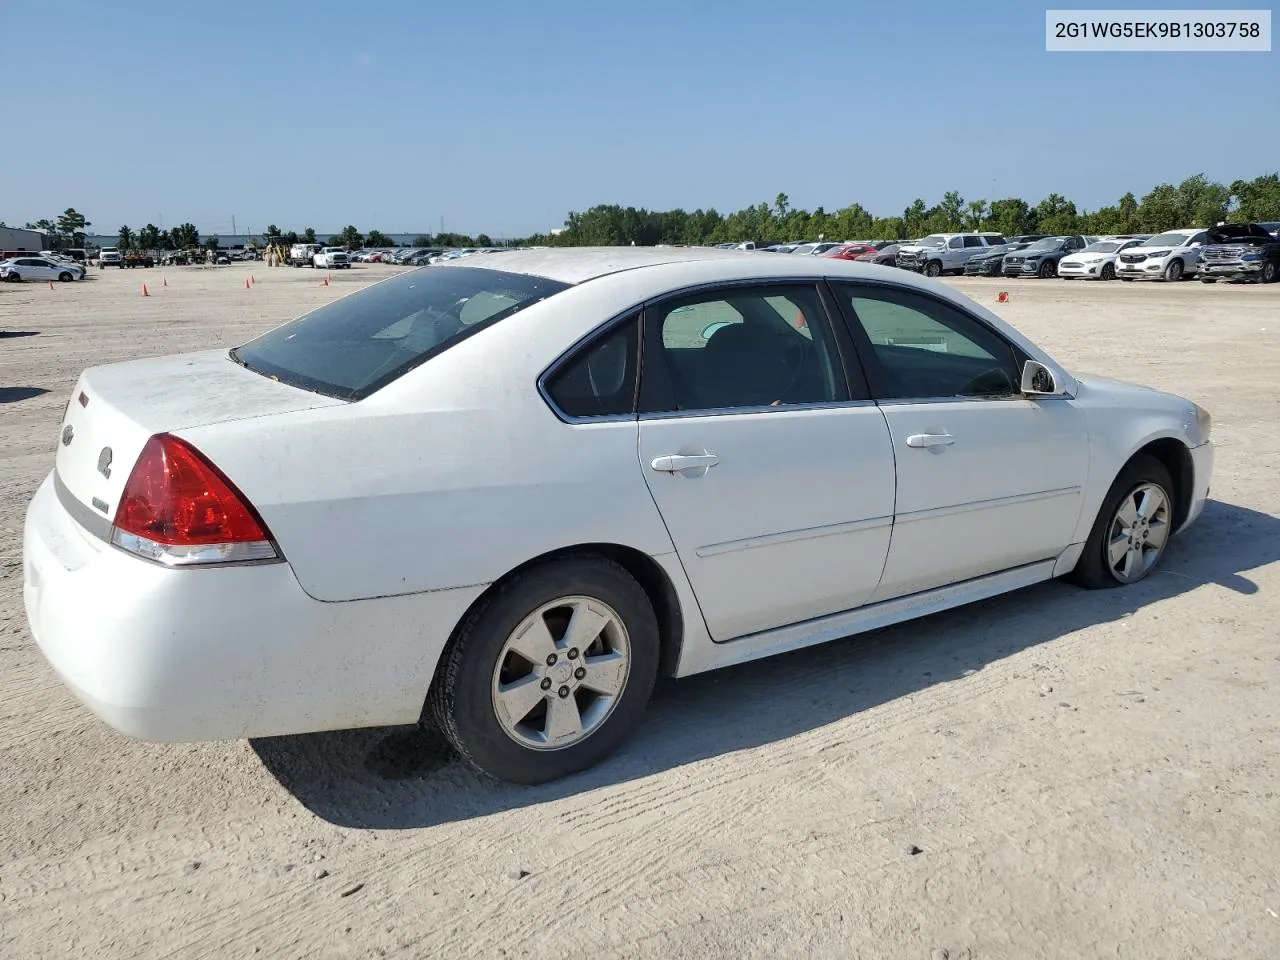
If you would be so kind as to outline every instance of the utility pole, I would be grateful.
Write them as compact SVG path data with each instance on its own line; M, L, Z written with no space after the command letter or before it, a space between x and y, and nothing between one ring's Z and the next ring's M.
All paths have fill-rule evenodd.
M237 234L236 227L236 219L234 213L232 216L232 224L233 228L232 233L234 237Z

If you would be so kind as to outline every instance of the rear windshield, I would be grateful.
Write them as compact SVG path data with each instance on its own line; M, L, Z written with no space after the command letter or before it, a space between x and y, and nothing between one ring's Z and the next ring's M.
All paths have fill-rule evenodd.
M460 340L568 287L562 283L543 278L488 269L438 266L414 271L379 283L313 311L231 351L231 358L250 370L317 393L352 401L361 400Z

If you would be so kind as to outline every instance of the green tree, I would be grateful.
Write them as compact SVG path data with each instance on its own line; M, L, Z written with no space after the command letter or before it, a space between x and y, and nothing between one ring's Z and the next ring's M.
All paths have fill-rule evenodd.
M970 231L981 231L987 226L987 203L984 199L968 202L964 216L964 224L966 229Z
M1182 199L1178 189L1169 184L1160 184L1142 198L1139 208L1139 217L1144 232L1159 233L1180 227Z
M219 245L220 239L217 235L211 235L204 240L204 246L211 251L216 251Z
M785 219L790 209L789 197L784 193L779 192L776 196L774 206L778 219L781 220Z
M1231 196L1230 190L1221 184L1208 181L1202 172L1186 179L1178 186L1180 222L1184 226L1210 227L1222 222L1226 219Z
M281 236L279 228L276 224L272 223L267 226L265 236L268 239Z
M411 245L414 247L428 247L433 245L433 241L431 235L420 235L415 237ZM387 246L392 246L392 243L388 243Z
M137 233L137 243L140 248L144 250L154 250L159 248L160 244L160 230L153 224L148 223L145 227L140 229Z
M492 247L493 243L490 237L486 234L483 233L476 236L475 241L477 246L482 247Z
M310 227L306 227L303 233L301 242L311 244L317 243L316 237L316 233L314 229Z
M341 232L330 237L330 244L336 246L342 246L352 249L358 249L362 247L364 242L363 236L354 225L347 225Z
M1252 222L1280 220L1280 173L1270 173L1256 178L1250 181L1237 180L1232 183L1230 190L1235 208L1232 219L1241 222Z
M957 191L949 191L944 194L943 200L938 206L937 210L942 228L947 231L954 231L964 229L964 212L965 206L963 198Z
M1035 209L1039 232L1055 235L1072 234L1077 233L1079 228L1077 210L1074 203L1056 193L1052 193L1038 204Z
M370 230L365 239L367 246L372 247L389 247L394 246L393 240L379 230Z
M988 218L990 227L1005 236L1017 236L1037 232L1036 216L1027 203L1019 198L1005 198L991 202Z
M131 249L133 245L135 236L134 233L129 226L124 225L119 228L117 240L117 246L123 251Z
M85 217L73 208L69 206L57 219L56 228L67 246L78 248L84 246L86 228L92 225Z

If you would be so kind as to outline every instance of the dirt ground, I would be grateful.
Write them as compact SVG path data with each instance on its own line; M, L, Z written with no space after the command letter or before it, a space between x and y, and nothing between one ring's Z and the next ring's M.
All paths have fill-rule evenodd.
M93 273L84 283L0 285L0 957L547 957L1224 958L1277 957L1280 943L1280 287L962 280L954 283L1019 326L1072 369L1136 380L1185 394L1212 411L1218 463L1207 513L1172 547L1161 572L1133 588L1089 593L1056 582L886 631L664 686L636 736L602 768L544 788L515 788L483 780L452 760L433 736L382 730L199 745L146 745L114 734L63 691L29 636L21 604L21 529L26 503L52 462L59 419L76 374L87 365L230 344L390 272L377 266L336 273L326 288L315 271L248 266Z

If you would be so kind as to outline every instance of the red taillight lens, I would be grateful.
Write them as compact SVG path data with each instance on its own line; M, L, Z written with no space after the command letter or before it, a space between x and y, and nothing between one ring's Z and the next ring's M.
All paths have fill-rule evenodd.
M115 518L114 543L166 563L192 563L274 558L276 553L264 523L231 481L189 444L173 435L161 434L150 437L127 480ZM147 541L141 545L120 533Z

